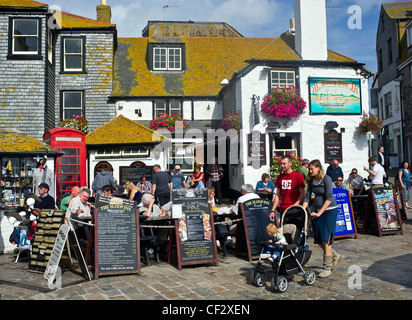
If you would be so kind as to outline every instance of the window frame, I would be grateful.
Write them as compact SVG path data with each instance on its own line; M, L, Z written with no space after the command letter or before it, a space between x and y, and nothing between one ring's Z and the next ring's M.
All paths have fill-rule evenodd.
M282 88L291 87L291 86L296 87L296 70L292 69L287 69L278 68L274 69L271 69L270 72L270 81L269 85L270 87L270 91L274 88L278 87ZM285 73L286 75L286 84L285 86L275 85L273 83L273 78L274 80L273 74L275 73ZM293 74L293 85L288 85L289 80L288 79L288 74Z
M176 113L178 113L181 114L183 119L183 100L173 99L170 99L166 100L154 100L153 103L153 119L154 119L160 116L158 113L160 109L160 108L157 108L157 103L162 102L164 102L164 108L161 108L161 109L165 111L161 113L168 114L172 114L172 102L178 102L180 107L180 111Z
M383 95L383 100L385 105L384 114L384 119L387 119L393 117L393 111L392 92L390 91ZM388 100L390 103L391 104L387 103Z
M38 17L21 17L15 16L17 17L9 17L8 46L8 54L7 59L26 60L43 60L42 51L42 18ZM15 37L14 32L14 22L18 20L31 20L37 22L37 36L30 36L37 39L37 51L27 51L29 52L21 51L14 51L14 41Z
M149 43L148 48L148 68L154 72L183 72L186 68L186 49L184 43ZM155 67L155 58L156 56L155 51L158 50L165 50L165 67ZM172 54L170 53L174 50L179 50L180 54L180 68L172 67L168 66L171 62L171 58Z
M86 36L62 36L61 39L61 52L60 57L61 55L60 62L61 68L60 73L63 74L86 74ZM65 49L65 41L68 40L79 40L82 42L80 46L82 51L79 55L79 53L70 54L66 54ZM75 56L79 56L80 55L82 60L81 63L81 68L66 68L66 56L70 56L69 55Z
M65 120L65 104L64 106L65 100L65 93L81 93L81 111L80 115L85 115L85 91L83 90L61 90L60 93L60 120Z

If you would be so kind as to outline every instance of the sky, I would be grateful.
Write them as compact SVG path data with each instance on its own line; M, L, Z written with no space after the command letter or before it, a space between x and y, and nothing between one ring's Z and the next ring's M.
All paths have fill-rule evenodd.
M112 22L117 25L118 37L142 37L142 31L149 21L163 20L170 21L205 21L226 22L246 37L277 37L290 28L289 20L294 17L294 0L107 0L107 4L111 6L112 12ZM381 3L392 2L401 2L394 0L326 0L327 16L328 48L365 64L365 67L373 73L377 70L375 43ZM45 2L50 6L56 5L63 11L89 18L96 19L96 6L100 4L100 0L49 0L38 1Z

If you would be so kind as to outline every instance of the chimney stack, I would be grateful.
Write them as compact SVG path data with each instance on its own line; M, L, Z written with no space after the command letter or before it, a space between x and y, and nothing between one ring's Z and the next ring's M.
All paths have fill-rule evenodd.
M96 11L97 9L97 20L103 22L107 23L111 23L111 7L108 5L106 0L100 0L101 4L97 6Z
M310 60L325 61L328 59L327 44L327 40L326 7L325 0L295 0L295 48L298 54L301 56L303 60Z

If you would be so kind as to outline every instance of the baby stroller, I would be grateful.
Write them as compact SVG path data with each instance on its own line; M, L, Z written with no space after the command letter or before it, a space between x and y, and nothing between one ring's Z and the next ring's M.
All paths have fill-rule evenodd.
M309 249L307 242L307 236L308 218L306 210L301 205L296 205L288 208L283 215L279 230L285 237L287 241L288 245L279 245L270 243L280 250L281 254L276 260L272 262L270 268L266 265L270 263L262 260L260 255L259 259L251 274L250 279L253 284L260 287L264 286L268 278L268 273L274 273L271 282L271 286L272 290L282 293L286 291L288 287L288 281L287 276L301 272L303 273L304 282L309 285L313 285L316 280L316 273L310 269L304 270L303 266L308 262L312 253ZM261 253L264 252L270 242L261 242Z

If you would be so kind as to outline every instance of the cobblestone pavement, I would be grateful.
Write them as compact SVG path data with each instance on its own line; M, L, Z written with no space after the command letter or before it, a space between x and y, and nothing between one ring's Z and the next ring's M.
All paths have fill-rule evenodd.
M165 262L155 263L149 266L142 264L142 275L105 276L93 281L85 281L80 273L67 270L62 274L62 289L50 290L43 275L27 271L28 262L14 263L15 254L6 254L0 257L0 292L2 300L179 300L267 300L271 299L296 300L412 300L412 294L412 209L408 213L409 219L403 223L403 234L389 235L380 237L375 234L359 234L358 240L354 238L339 239L335 241L334 248L344 256L331 277L322 279L318 278L312 287L304 284L302 276L296 274L289 282L289 287L286 292L281 294L273 292L269 280L264 287L256 287L249 282L249 275L256 262L250 263L245 259L236 257L232 254L226 257L219 254L219 266L209 265L185 266L179 271L175 265L170 265ZM313 254L306 266L313 268L317 273L320 269L322 256L320 248L313 244L313 239L309 238L309 244ZM356 285L352 288L348 284Z

